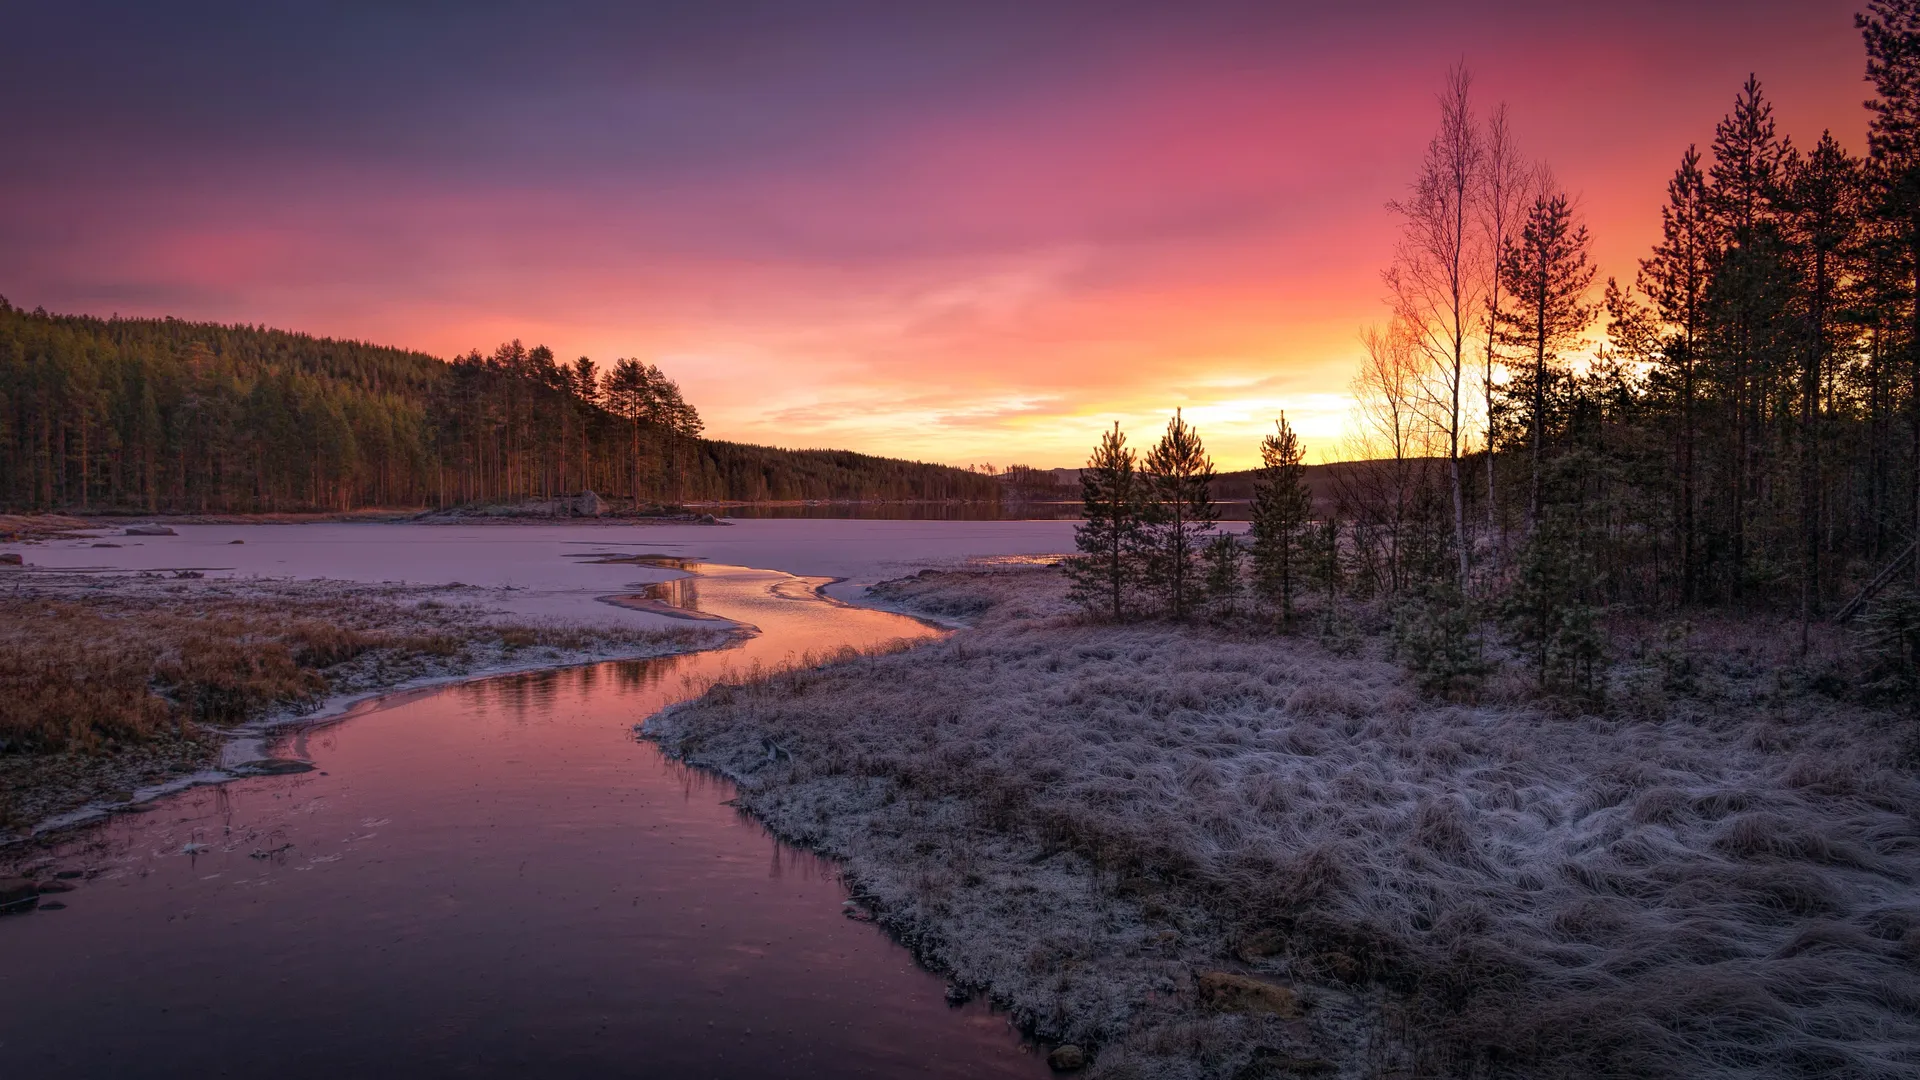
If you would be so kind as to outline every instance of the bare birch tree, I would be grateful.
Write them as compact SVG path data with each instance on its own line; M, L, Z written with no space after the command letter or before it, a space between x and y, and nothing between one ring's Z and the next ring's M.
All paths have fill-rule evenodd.
M1368 327L1360 336L1365 351L1350 390L1355 401L1354 421L1340 452L1349 464L1331 471L1338 497L1356 523L1356 545L1379 545L1382 583L1388 593L1397 593L1405 587L1401 541L1424 483L1432 449L1432 432L1415 406L1423 364L1408 328L1398 320L1386 327Z
M1500 536L1494 453L1496 442L1495 373L1499 360L1499 320L1501 279L1497 267L1507 244L1511 241L1537 183L1539 170L1522 159L1508 125L1507 108L1504 102L1492 112L1485 129L1481 177L1477 203L1479 224L1486 246L1482 253L1487 266L1487 291L1482 319L1485 333L1481 387L1483 394L1486 458L1485 470L1487 522L1490 536Z
M1428 366L1421 401L1423 411L1445 441L1458 583L1464 590L1470 572L1461 459L1466 439L1464 416L1469 376L1467 365L1468 340L1482 315L1492 257L1486 254L1474 204L1480 191L1485 149L1470 106L1471 76L1462 65L1451 69L1440 99L1441 129L1430 142L1409 198L1388 205L1403 221L1394 264L1384 275L1397 316L1405 323Z

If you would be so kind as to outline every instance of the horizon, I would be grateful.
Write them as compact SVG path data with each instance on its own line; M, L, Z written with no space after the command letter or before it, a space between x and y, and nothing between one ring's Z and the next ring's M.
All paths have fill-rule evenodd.
M1575 195L1593 231L1600 275L1629 279L1657 235L1666 178L1688 144L1705 145L1749 71L1759 75L1785 134L1804 147L1829 128L1849 150L1864 151L1866 91L1850 3L1748 8L1735 26L1711 5L1632 5L1596 37L1577 15L1484 4L1461 16L1400 8L1386 35L1371 18L1229 3L1169 16L1146 5L1030 11L987 4L897 11L852 2L809 21L784 12L607 12L590 27L488 10L442 25L388 12L175 20L110 4L20 16L36 47L0 84L37 108L8 110L0 134L16 151L0 168L0 292L27 309L254 324L451 356L516 338L572 356L656 362L681 383L718 440L925 460L1077 469L1101 431L1117 419L1142 443L1182 407L1224 472L1253 465L1258 439L1284 409L1316 462L1338 461L1360 328L1387 318L1379 272L1392 258L1395 224L1384 203L1406 192L1430 133L1446 68L1465 61L1482 111L1507 101L1519 144Z

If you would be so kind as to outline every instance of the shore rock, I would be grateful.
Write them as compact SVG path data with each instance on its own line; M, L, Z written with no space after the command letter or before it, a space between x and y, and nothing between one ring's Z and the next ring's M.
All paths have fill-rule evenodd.
M0 911L14 910L34 905L39 895L38 887L33 881L23 878L0 878Z
M178 534L171 527L157 524L146 524L144 525L131 525L124 528L123 534L129 536L174 536Z
M243 775L282 775L297 774L312 771L315 767L309 762L293 759L260 759L233 766L230 771Z
M1227 972L1208 972L1198 976L1199 996L1203 1003L1218 1011L1292 1018L1300 1015L1299 997L1291 989L1250 977Z
M1047 1063L1054 1071L1063 1072L1077 1071L1087 1066L1087 1056L1082 1048L1073 1044L1064 1044L1053 1050L1047 1057Z

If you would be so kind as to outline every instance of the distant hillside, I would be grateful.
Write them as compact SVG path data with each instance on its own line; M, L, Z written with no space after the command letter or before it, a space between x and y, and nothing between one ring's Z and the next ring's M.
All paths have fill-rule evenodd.
M549 350L515 343L446 361L418 352L255 327L154 319L102 319L21 311L0 300L0 508L234 512L440 506L536 498L585 489L640 504L705 500L869 499L996 499L1000 488L992 479L960 469L837 451L792 451L700 438L698 413L659 369L632 361L558 364Z

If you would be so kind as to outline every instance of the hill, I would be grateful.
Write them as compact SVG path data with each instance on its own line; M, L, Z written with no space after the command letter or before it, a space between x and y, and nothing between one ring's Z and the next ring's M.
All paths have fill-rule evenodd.
M658 367L624 359L604 369L586 358L560 365L546 348L516 342L446 361L420 352L257 327L156 319L104 319L22 311L0 299L0 509L238 512L445 506L537 498L590 489L637 506L698 500L879 499L996 499L998 485L966 470L839 451L794 451L700 438L699 415Z

